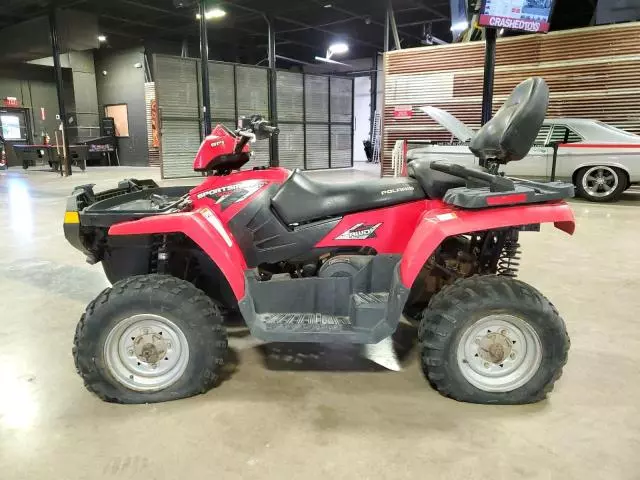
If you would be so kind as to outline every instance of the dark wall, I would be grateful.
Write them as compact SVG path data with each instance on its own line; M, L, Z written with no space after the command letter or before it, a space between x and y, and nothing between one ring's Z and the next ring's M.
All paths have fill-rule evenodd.
M20 101L20 106L29 109L31 128L34 138L30 139L39 144L41 132L47 132L55 144L54 133L60 123L55 118L58 113L58 103L53 68L42 66L23 64L0 66L0 98L15 97ZM67 111L73 111L75 107L71 69L63 69L63 76L65 87L65 104ZM41 120L41 108L45 108L45 121Z
M127 104L128 110L129 138L122 137L118 138L119 146L120 165L145 166L149 165L145 100L144 89L144 68L135 68L136 64L144 65L144 55L142 46L132 49L111 51L102 49L96 52L95 58L96 80L99 109L100 115L104 117L104 106L111 104Z

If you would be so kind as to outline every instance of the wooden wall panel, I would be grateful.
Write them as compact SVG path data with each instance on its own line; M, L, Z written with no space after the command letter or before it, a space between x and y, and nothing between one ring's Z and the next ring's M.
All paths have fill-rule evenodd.
M551 96L548 117L583 117L597 119L640 135L640 23L629 23L501 39L497 40L497 61L494 96L494 111L498 108L516 84L532 75L542 76L550 86ZM473 128L478 128L480 122L484 52L484 42L407 49L385 53L385 88L383 122L383 174L391 174L391 151L397 139L444 141L450 140L450 135L419 110L420 106L431 105L445 109ZM412 105L413 117L409 119L394 119L393 110L395 105Z

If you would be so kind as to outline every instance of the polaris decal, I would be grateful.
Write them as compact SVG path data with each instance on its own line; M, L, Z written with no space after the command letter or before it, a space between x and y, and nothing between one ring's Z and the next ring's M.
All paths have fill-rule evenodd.
M363 240L372 238L376 238L376 230L383 224L381 223L370 225L366 225L362 223L359 223L350 228L335 238L335 240Z
M235 203L243 201L255 193L269 182L265 181L259 180L248 180L242 182L202 192L197 195L197 199L201 199L207 197L213 199L217 205L220 205L221 209L224 210Z
M414 191L415 190L414 186L409 185L405 185L392 189L380 191L382 196L402 192L410 191Z

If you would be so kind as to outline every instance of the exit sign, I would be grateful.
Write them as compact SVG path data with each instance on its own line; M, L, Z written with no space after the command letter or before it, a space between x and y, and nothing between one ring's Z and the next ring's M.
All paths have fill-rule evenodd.
M3 99L3 106L8 107L19 107L20 103L16 97L7 97Z

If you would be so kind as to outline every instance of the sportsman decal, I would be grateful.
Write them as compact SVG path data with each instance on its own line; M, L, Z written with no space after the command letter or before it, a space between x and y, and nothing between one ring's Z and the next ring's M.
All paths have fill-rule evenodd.
M224 210L235 203L243 201L255 193L268 183L268 182L260 180L248 180L242 182L202 192L197 195L197 199L201 199L207 197L213 199L217 205L220 205L221 209Z
M361 240L368 239L376 237L375 231L383 224L379 223L372 225L367 225L363 223L359 223L350 228L335 238L335 240Z

